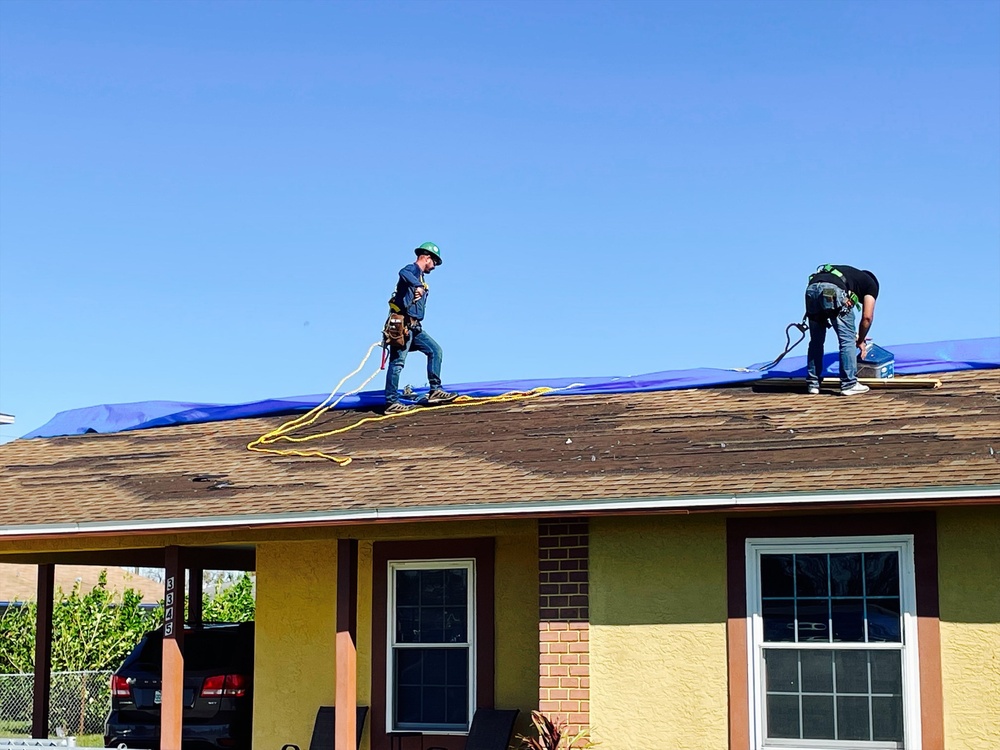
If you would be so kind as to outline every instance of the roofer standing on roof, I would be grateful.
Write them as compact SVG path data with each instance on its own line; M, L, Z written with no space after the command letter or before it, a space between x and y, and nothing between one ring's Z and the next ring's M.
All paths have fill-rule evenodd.
M430 390L426 402L429 406L448 403L457 399L457 394L442 390L440 373L443 354L441 347L422 327L429 288L424 277L442 263L440 251L435 243L425 242L415 249L416 261L400 269L395 291L389 302L391 312L386 332L390 353L385 387L386 413L399 413L413 409L413 405L399 403L399 380L408 351L418 351L427 355L427 374ZM396 329L391 328L394 317L398 325Z
M827 264L819 267L810 277L805 296L806 315L809 320L810 340L808 351L807 390L808 394L819 394L823 368L822 362L827 327L833 327L839 341L841 395L855 395L867 392L870 388L857 382L857 351L860 347L862 359L866 352L866 337L872 323L879 290L879 283L873 272L839 264ZM861 309L861 321L857 331L855 325L855 309Z

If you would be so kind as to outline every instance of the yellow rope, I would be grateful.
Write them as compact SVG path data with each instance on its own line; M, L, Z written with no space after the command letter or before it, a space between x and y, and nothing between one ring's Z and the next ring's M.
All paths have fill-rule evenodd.
M318 450L305 450L283 449L263 447L282 441L301 443L342 434L368 423L380 422L432 410L531 399L544 394L575 387L580 384L575 383L562 388L540 387L526 391L512 391L494 396L477 398L463 395L448 403L397 413L365 417L347 426L317 434L297 437L290 434L300 429L310 426L323 414L335 408L345 397L359 392L379 374L381 366L372 373L360 386L333 399L340 387L349 379L362 370L375 348L382 345L377 341L369 349L359 366L340 381L329 396L319 405L303 415L295 418L247 444L247 450L281 456L313 457L324 458L344 467L353 461L352 457L332 455Z

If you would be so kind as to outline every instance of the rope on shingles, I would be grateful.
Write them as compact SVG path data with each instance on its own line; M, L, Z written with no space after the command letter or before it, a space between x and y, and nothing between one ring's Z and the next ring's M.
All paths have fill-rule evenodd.
M295 436L294 433L315 423L323 414L334 409L347 396L358 393L380 373L381 365L359 386L336 397L337 392L344 383L362 370L375 349L383 346L380 341L370 346L366 355L357 368L341 380L325 400L305 414L295 418L266 433L248 444L247 449L251 451L286 457L323 458L344 467L354 460L348 455L335 455L316 449L286 449L267 447L279 442L304 443L346 433L363 425L395 419L429 411L532 399L548 393L569 389L582 384L575 383L561 388L540 387L525 391L512 391L494 396L482 397L460 396L450 403L424 407L404 412L364 417L353 423L337 429L311 435Z

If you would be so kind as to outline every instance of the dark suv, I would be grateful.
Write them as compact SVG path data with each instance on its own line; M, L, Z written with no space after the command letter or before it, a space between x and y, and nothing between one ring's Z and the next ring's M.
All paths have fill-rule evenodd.
M182 743L184 747L223 748L227 750L249 750L251 742L252 696L254 656L254 628L252 623L186 625L183 640L184 671ZM112 706L105 727L105 747L116 747L123 743L130 748L159 748L160 735L161 684L162 668L162 628L145 635L111 678Z

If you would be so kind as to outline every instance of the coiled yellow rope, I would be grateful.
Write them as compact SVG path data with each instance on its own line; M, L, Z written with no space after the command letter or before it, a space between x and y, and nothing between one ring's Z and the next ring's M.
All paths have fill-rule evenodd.
M397 413L365 417L347 426L321 433L296 437L292 433L311 425L325 413L335 408L345 397L358 393L380 373L381 365L358 387L342 394L334 400L338 390L345 382L362 370L375 349L382 346L380 341L370 346L366 355L357 368L341 380L330 394L322 403L305 414L295 418L247 444L247 450L281 456L316 457L332 461L341 466L347 466L353 459L349 456L332 455L318 450L283 449L266 447L280 441L302 443L342 434L368 423L379 422L433 410L530 399L559 390L564 390L581 385L575 383L561 388L541 387L525 391L513 391L495 396L477 398L463 395L448 403Z

